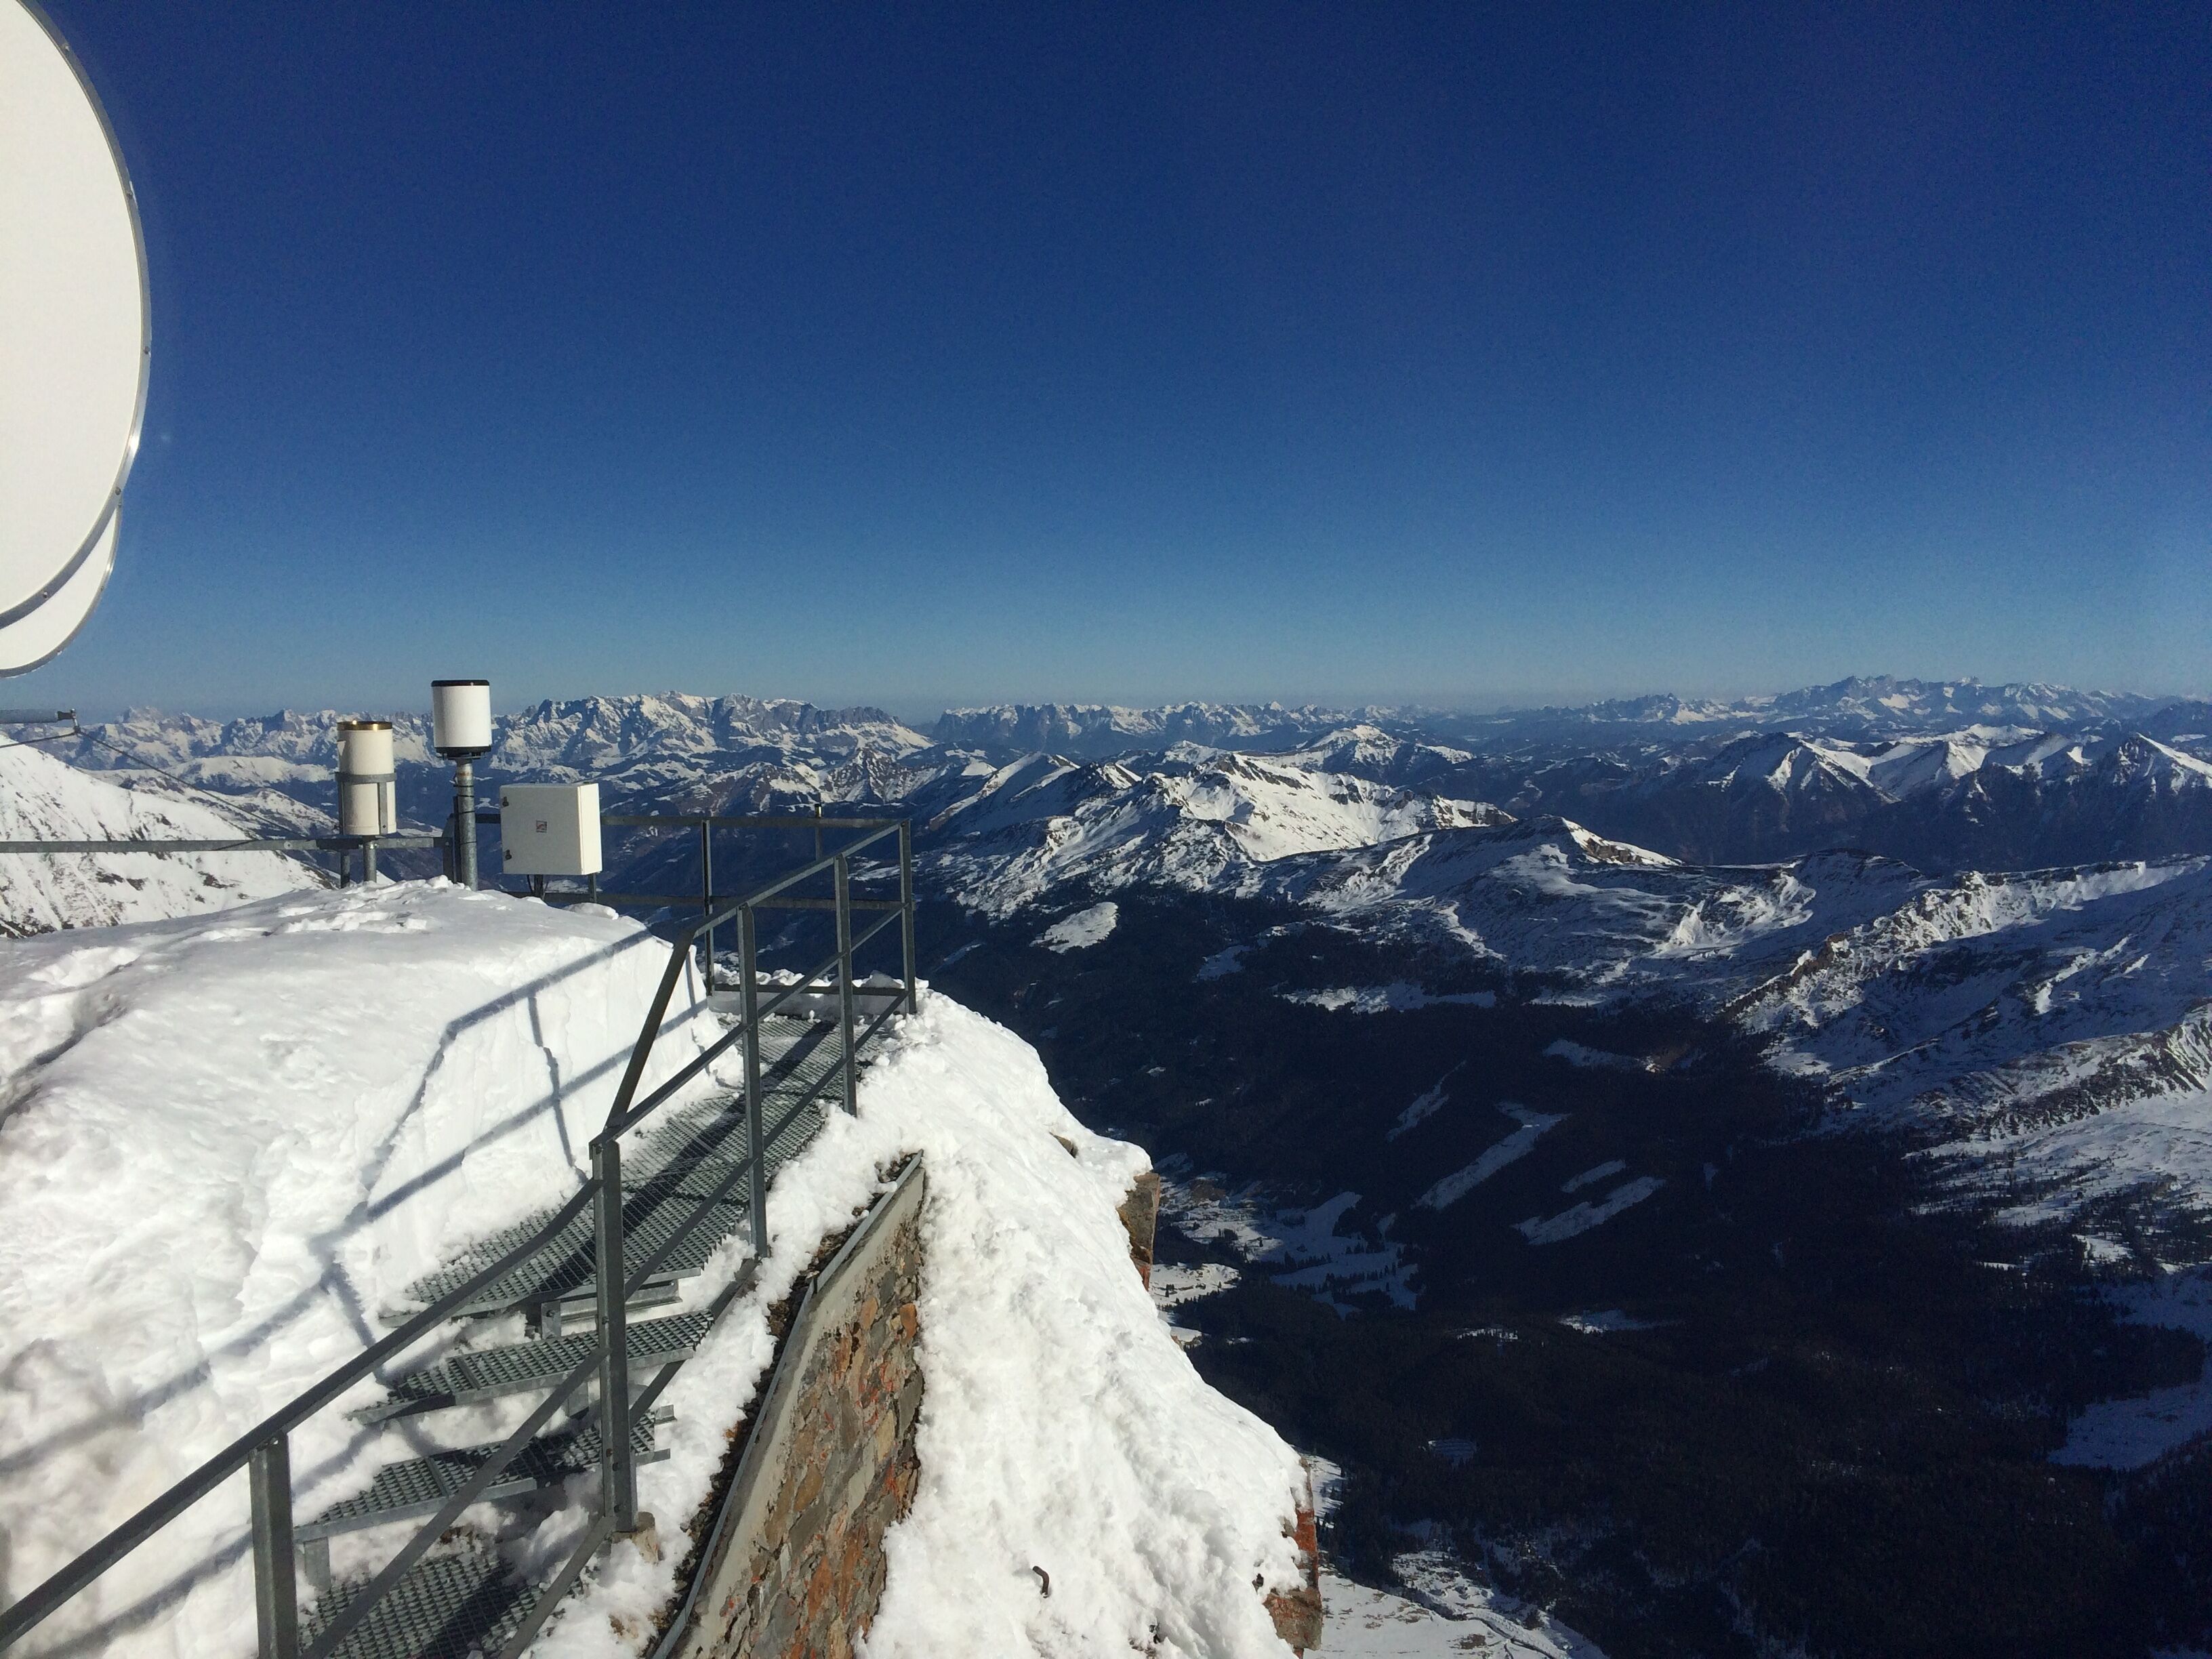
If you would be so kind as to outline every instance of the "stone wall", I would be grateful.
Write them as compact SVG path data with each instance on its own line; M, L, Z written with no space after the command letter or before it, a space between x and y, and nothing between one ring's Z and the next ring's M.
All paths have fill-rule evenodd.
M916 1356L924 1173L918 1157L817 1276L795 1311L684 1609L659 1653L684 1659L849 1659L879 1606L888 1570L882 1547L885 1530L911 1506L920 1474L914 1438L924 1389ZM1310 1496L1287 1525L1300 1550L1306 1583L1266 1598L1278 1633L1297 1653L1310 1650L1322 1634L1314 1516ZM1148 1279L1160 1190L1158 1177L1147 1171L1120 1208L1136 1271Z
M1162 1179L1157 1172L1148 1169L1139 1176L1118 1212L1129 1237L1132 1261L1146 1286L1149 1291L1162 1189Z
M1325 1607L1319 1583L1319 1553L1316 1516L1309 1480L1307 1491L1295 1514L1289 1533L1297 1547L1304 1582L1295 1591L1270 1591L1265 1601L1279 1637L1300 1656L1319 1648L1323 1633Z
M700 1570L702 1579L672 1652L690 1659L786 1659L786 1656L845 1659L874 1618L886 1576L882 1536L911 1504L919 1475L914 1436L924 1386L915 1358L924 1177L917 1158L817 1278L794 1317Z

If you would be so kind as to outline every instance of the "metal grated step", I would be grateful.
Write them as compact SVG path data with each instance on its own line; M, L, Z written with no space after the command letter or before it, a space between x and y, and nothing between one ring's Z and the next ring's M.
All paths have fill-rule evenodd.
M687 1109L647 1139L625 1170L625 1261L642 1262L696 1212L747 1155L744 1116L738 1097L727 1096ZM597 1281L589 1215L579 1217L545 1250L485 1288L459 1310L463 1314L485 1314L573 1301L592 1293ZM763 1119L771 1133L797 1101L830 1074L838 1059L835 1028L800 1019L770 1017L763 1028ZM647 1285L661 1287L699 1273L717 1246L744 1225L750 1202L750 1176L744 1177L656 1269ZM425 1306L534 1234L551 1212L548 1209L493 1236L409 1288L406 1305ZM823 1120L819 1110L799 1113L766 1148L770 1175L808 1144Z
M496 1452L496 1445L439 1451L389 1464L378 1472L368 1491L343 1500L296 1526L294 1536L303 1543L391 1521L434 1514ZM528 1443L481 1498L487 1502L521 1495L598 1468L601 1443L596 1422L580 1428L564 1428ZM655 1444L655 1425L668 1418L665 1409L632 1425L632 1441L638 1463L665 1461L669 1452Z
M477 1295L462 1315L525 1310L545 1335L518 1345L460 1352L392 1382L386 1398L351 1414L368 1423L552 1387L584 1361L594 1347L596 1274L592 1221L583 1216L531 1261ZM641 1265L691 1218L707 1212L648 1278L632 1307L674 1297L677 1280L700 1272L714 1250L748 1224L750 1198L743 1101L729 1095L675 1112L624 1161L625 1260ZM569 1578L527 1580L496 1553L475 1547L417 1563L335 1650L331 1659L483 1659L534 1626L541 1595ZM761 1115L767 1134L764 1180L799 1153L820 1129L839 1092L831 1082L840 1051L836 1025L774 1016L763 1023ZM380 1469L366 1492L332 1505L295 1532L312 1583L327 1585L331 1536L358 1528L434 1515L483 1468L495 1448L476 1446L404 1460ZM596 1425L586 1419L531 1443L483 1496L485 1502L513 1498L597 1468L601 1449ZM708 1311L628 1322L628 1360L633 1370L682 1363L703 1343L714 1314ZM426 1305L531 1237L552 1212L550 1209L482 1243L409 1290L413 1306ZM318 1598L306 1639L329 1627L368 1585L365 1577L325 1589ZM665 1458L653 1441L665 1407L632 1425L638 1462ZM560 1336L562 1322L582 1319L583 1332ZM815 1085L829 1085L800 1109Z
M472 1552L426 1559L414 1566L335 1650L331 1659L477 1659L497 1651L520 1628L541 1588L519 1576L503 1559L489 1553ZM339 1585L319 1600L303 1635L307 1643L334 1620L369 1582L363 1578Z
M349 1413L357 1422L373 1422L490 1399L513 1393L550 1388L592 1354L596 1340L596 1333L456 1353L433 1365L396 1380L385 1398ZM628 1358L632 1370L687 1358L702 1342L712 1321L707 1313L690 1313L626 1326Z

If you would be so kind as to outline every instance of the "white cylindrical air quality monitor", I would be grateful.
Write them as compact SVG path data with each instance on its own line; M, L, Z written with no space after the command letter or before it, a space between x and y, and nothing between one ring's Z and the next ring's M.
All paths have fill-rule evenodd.
M340 835L369 836L394 834L398 829L392 726L387 720L342 720L338 726L339 752L337 771Z
M471 757L486 753L493 746L492 721L489 682L482 679L452 679L433 681L432 746L438 754L447 758Z

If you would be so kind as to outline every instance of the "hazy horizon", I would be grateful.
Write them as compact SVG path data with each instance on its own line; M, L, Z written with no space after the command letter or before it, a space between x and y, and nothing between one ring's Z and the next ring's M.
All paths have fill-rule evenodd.
M805 696L773 688L635 685L520 696L493 684L494 709L503 717L550 702L558 703L594 696L751 696L764 702L800 702L821 708L876 708L912 728L925 730L942 714L961 709L1013 706L1104 706L1144 710L1195 703L1353 712L1370 708L1406 714L1477 715L1578 708L1595 703L1672 696L1688 702L1732 702L1818 689L1850 678L1909 681L1928 685L2045 685L2074 691L2138 696L2156 702L2204 700L2206 691L2114 685L2078 685L2050 679L1997 682L1962 676L1861 674L1826 681L1735 689L1687 690L1673 686L1603 691L1566 699L1534 696L1448 702L1419 697L1243 696L1148 697L1019 696L985 700L889 699L860 696ZM115 706L74 705L55 697L55 707L73 707L83 723L118 720L132 713L223 720L265 717L283 712L309 714L328 711L375 715L428 712L428 684L412 700L399 696L348 702L323 699L274 700L227 706L174 705L145 700ZM46 708L46 700L11 694L26 681L0 692L9 708Z

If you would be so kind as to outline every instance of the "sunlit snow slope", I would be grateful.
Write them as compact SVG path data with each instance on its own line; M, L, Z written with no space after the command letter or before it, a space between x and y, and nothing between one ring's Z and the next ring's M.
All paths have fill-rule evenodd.
M1101 891L1156 883L1188 890L1238 890L1249 887L1259 866L1294 854L1364 847L1427 830L1501 822L1506 816L1491 806L1250 756L1224 754L1146 771L1115 762L1081 763L1039 753L996 769L981 763L937 787L955 798L930 812L921 832L930 870L939 886L977 910L1002 915L1072 883Z
M296 860L268 853L218 854L0 854L0 932L16 934L185 915L224 908L325 882L320 873ZM120 787L71 767L27 744L0 745L0 840L233 839L251 833L216 811L186 799L166 799Z

